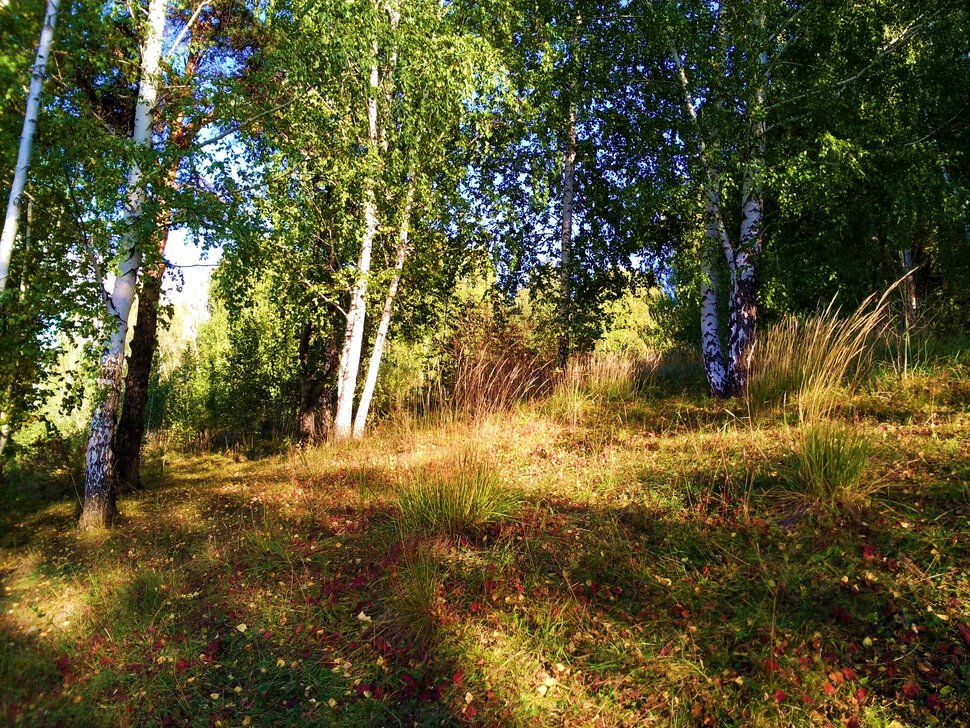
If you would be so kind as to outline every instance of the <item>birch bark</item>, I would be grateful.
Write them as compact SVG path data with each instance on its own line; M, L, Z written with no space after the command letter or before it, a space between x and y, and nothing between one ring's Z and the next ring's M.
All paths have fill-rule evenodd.
M378 50L375 42L374 53L375 60L370 73L370 94L367 101L369 169L363 184L364 227L359 258L357 264L357 279L352 287L344 340L338 373L337 407L334 422L334 435L339 438L351 437L356 383L359 372L366 310L366 297L373 245L378 226L375 194L376 158L379 152L380 134L378 119L377 97L380 80L376 59Z
M766 152L766 133L765 114L767 54L763 51L759 54L753 92L748 110L749 148L742 181L742 215L739 241L733 263L732 289L729 304L729 377L730 395L742 396L746 389L756 341L757 315L756 286L757 259L762 246L763 216L764 209L762 183ZM764 25L763 13L760 7L755 9L755 22L758 43L762 40Z
M410 217L413 204L415 189L414 174L412 170L407 189L394 268L381 318L376 335L364 385L354 422L353 435L358 438L363 435L377 379L391 320L394 300L399 286L402 270L409 248L409 237Z
M720 198L720 175L718 169L710 158L708 147L700 131L697 112L690 90L690 84L677 47L671 46L670 52L676 68L683 95L685 109L697 136L699 154L704 170L702 192L705 202L705 234L700 253L701 283L701 311L700 320L702 339L702 354L706 375L711 393L714 397L723 398L730 395L727 367L723 348L718 310L716 268L714 264L715 251L719 245L723 251L733 278L735 255L724 221Z
M33 140L39 114L41 94L59 6L59 0L48 0L34 65L32 70L23 127L15 170L8 201L3 228L0 234L0 297L4 292L8 278L13 249L19 224L22 198L26 183Z
M136 162L130 168L127 182L128 194L124 216L129 228L122 244L123 259L111 293L107 300L110 317L110 337L101 359L95 409L91 422L86 458L85 497L79 526L83 529L109 526L116 515L113 446L120 395L123 362L129 314L134 297L141 256L134 227L141 214L145 196L141 183L142 171ZM147 147L151 145L152 124L158 95L158 75L166 11L166 0L150 0L148 22L141 50L141 72L132 139L136 146Z

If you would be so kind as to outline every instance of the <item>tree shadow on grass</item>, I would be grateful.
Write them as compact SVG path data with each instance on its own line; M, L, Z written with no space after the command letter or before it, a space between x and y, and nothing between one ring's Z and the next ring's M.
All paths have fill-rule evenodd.
M925 524L875 517L868 524L816 529L805 523L784 531L740 499L721 497L669 510L537 498L525 502L517 519L451 539L423 538L437 580L426 605L430 631L409 622L405 601L415 595L414 543L401 542L394 528L393 481L381 468L351 474L336 465L309 478L276 478L272 487L262 487L260 472L244 470L216 480L207 468L188 471L131 500L119 528L96 541L20 536L16 548L39 555L35 578L82 589L76 627L46 642L27 633L25 581L8 569L2 579L16 588L0 595L5 643L0 680L6 706L30 724L197 724L224 723L354 725L441 724L525 725L593 722L597 713L620 725L642 722L730 725L803 723L813 710L825 719L850 721L877 714L912 722L966 720L968 653L956 625L965 607L947 602L967 585L955 572L967 556L964 542L946 547L939 536L965 530L967 505L955 485L918 495ZM53 531L71 526L51 514Z

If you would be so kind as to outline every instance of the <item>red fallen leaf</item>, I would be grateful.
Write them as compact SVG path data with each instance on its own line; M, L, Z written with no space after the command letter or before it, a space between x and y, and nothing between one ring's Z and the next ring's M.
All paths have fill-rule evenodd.
M919 695L920 691L919 685L913 680L909 680L902 688L903 693L907 698L914 699Z
M186 670L191 666L190 662L184 659L179 659L175 665L175 671L178 673L184 672Z
M811 664L811 659L806 656L802 656L797 659L798 664L804 669L808 669Z
M476 614L481 611L482 608L480 603L474 600L470 605L469 609L472 614Z
M701 572L702 576L707 577L711 574L711 570L708 564L704 564L701 569Z
M826 694L830 696L835 693L835 688L831 683L827 682L823 686L823 690Z
M775 692L774 696L773 696L776 702L783 702L787 697L787 693L782 689L780 689Z
M864 560L871 560L875 559L877 555L877 551L875 546L870 544L864 544L862 547L862 552Z
M223 646L222 639L216 639L207 644L203 652L206 656L211 658L220 652Z
M452 680L454 685L461 686L464 682L464 677L462 671L459 670L454 673Z
M464 707L463 714L468 718L473 718L477 714L477 710L473 704L469 703Z
M851 667L846 667L841 671L844 676L846 680L854 680L857 678L857 674L855 670Z
M926 706L932 710L936 710L941 709L942 705L938 698L936 694L930 694L926 700Z
M805 705L810 705L814 702L812 698L807 694L804 693L801 695L801 699Z
M830 680L837 685L843 683L845 679L844 674L840 671L834 671L827 674Z
M765 668L768 672L778 672L780 669L778 664L774 658L770 657L765 660L764 664Z
M858 702L862 702L866 699L867 695L867 691L865 687L861 687L856 690L855 694L855 698Z
M956 623L957 628L961 634L967 647L970 648L970 627L969 627L961 622Z

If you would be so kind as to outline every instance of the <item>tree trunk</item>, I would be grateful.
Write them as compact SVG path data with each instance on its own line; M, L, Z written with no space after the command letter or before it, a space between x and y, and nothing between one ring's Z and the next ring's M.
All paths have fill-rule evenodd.
M313 326L308 321L301 330L298 350L300 366L299 380L300 384L300 405L298 419L300 441L306 443L325 438L332 427L332 400L333 388L329 379L337 363L338 353L333 337L328 337L323 355L323 360L316 365L312 363L311 348Z
M560 238L561 249L560 264L560 291L559 314L561 330L558 343L557 366L561 368L566 366L570 353L571 303L571 280L570 271L571 267L573 227L572 222L574 197L575 165L577 148L576 125L576 104L570 103L564 161L561 229Z
M134 297L141 256L136 224L142 212L145 194L141 184L142 173L138 165L133 163L127 179L128 195L125 217L130 229L123 239L123 251L125 255L108 301L111 335L101 359L94 413L92 417L86 457L85 498L79 526L83 529L104 527L111 524L116 514L113 447L129 313ZM147 28L141 51L142 59L139 89L132 139L136 145L150 147L152 124L158 94L158 74L165 20L166 0L151 0Z
M704 172L702 191L705 204L705 236L700 253L701 281L701 315L702 354L706 375L712 396L719 398L730 396L731 385L722 343L718 305L718 289L716 268L714 264L714 252L720 245L733 276L735 264L735 254L724 220L720 197L720 175L719 170L701 133L697 111L684 65L677 48L671 43L670 54L676 69L683 96L684 107L697 136L698 153Z
M718 224L713 200L709 199L706 206L707 224L700 257L701 265L701 319L702 353L706 375L712 396L722 398L728 396L728 381L725 360L721 338L718 308L718 292L717 273L713 261L719 237Z
M310 355L309 351L312 334L312 324L306 323L301 330L298 347L298 353L300 369L299 377L300 387L300 406L298 420L299 438L301 442L306 443L313 441L316 437L315 416L316 411L313 405L312 388L312 381L309 364Z
M755 139L751 156L745 169L742 190L742 217L739 244L734 256L732 272L732 288L729 303L729 367L730 395L739 396L745 392L755 346L757 322L756 287L756 261L761 248L763 217L763 204L761 186L758 177L764 158L764 122L756 121L751 125Z
M125 380L124 399L114 443L115 473L120 492L130 492L142 489L140 474L140 455L145 426L145 416L152 365L157 343L158 306L161 294L165 264L161 263L155 270L145 272L142 278L142 285L138 297L138 306L134 334L130 343L130 352ZM159 248L164 251L165 244L164 239ZM165 230L162 234L166 240L169 234Z
M381 319L377 330L363 390L360 399L354 424L353 436L359 438L364 432L371 402L376 385L384 347L387 337L393 309L393 304L399 285L402 270L409 247L409 237L410 217L414 196L414 174L412 170L407 190L395 263Z
M371 67L370 82L370 94L367 103L369 167L364 183L363 196L364 228L357 268L357 279L352 287L338 377L338 395L334 426L334 433L339 439L351 436L356 385L360 364L366 309L366 298L372 251L377 229L377 218L375 188L376 162L380 139L378 124L377 96L379 85L379 72L376 63ZM377 57L376 43L373 56Z
M40 37L29 89L23 127L15 170L9 196L3 228L0 234L0 297L3 294L9 274L11 259L18 228L22 198L26 183L33 140L39 114L42 88L58 10L59 0L48 0L44 22Z

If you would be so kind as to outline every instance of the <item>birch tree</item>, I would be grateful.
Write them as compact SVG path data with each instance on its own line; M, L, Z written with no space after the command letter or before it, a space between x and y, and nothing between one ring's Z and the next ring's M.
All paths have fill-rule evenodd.
M0 235L0 297L2 297L8 280L13 250L19 226L23 195L26 185L34 136L40 112L43 84L47 71L47 65L53 40L54 28L58 12L59 0L47 0L46 10L35 60L32 69L22 133L2 231Z
M80 526L85 529L103 527L111 524L116 514L116 493L112 447L114 439L121 387L122 371L129 316L133 300L142 253L137 227L145 200L141 164L137 161L131 164L128 176L124 220L129 225L122 238L119 254L119 266L110 295L106 296L106 305L109 313L108 340L101 358L95 407L91 422L86 457L85 492ZM144 150L152 147L152 126L158 95L159 69L166 14L166 0L150 0L141 49L140 79L132 138L133 145Z

